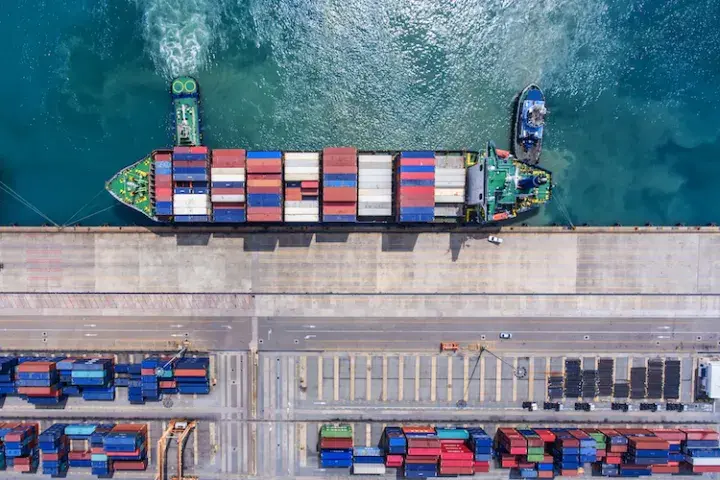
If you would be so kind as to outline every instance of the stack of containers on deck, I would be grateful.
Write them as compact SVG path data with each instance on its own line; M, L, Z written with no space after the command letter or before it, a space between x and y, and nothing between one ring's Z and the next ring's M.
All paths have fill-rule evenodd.
M176 146L173 150L173 176L174 186L173 207L174 221L179 222L208 222L210 213L210 200L208 184L208 147L182 147Z
M459 152L440 155L436 155L435 188L434 192L435 202L434 213L435 217L462 217L464 213L466 175L465 160Z
M319 222L319 169L319 152L285 152L284 157L284 178L285 192L284 217L286 222Z
M9 394L11 395L17 393L16 391L14 373L16 365L17 367L18 361L16 357L0 357L0 399L4 396Z
M441 454L441 444L434 429L428 426L416 426L414 427L403 427L402 429L407 439L407 456L405 460L404 476L408 478L417 478L434 477L438 475L437 467L438 461Z
M39 435L39 448L42 452L42 466L43 474L49 475L53 477L64 477L68 470L68 466L69 439L65 434L66 424L54 424Z
M62 395L67 396L81 396L81 386L73 385L72 378L73 365L77 359L68 357L56 361L56 366L59 376L60 383L62 387Z
M684 456L681 450L682 443L686 438L686 434L677 429L651 429L650 431L656 436L668 442L669 446L669 450L668 461L666 465L653 464L651 468L653 473L661 473L672 474L679 473L680 469L680 463L684 460Z
M568 432L580 442L580 451L579 456L580 464L597 462L597 447L595 439L581 429L569 429Z
M466 446L465 442L468 441L470 436L468 430L457 428L436 428L436 432L441 444L440 463L439 473L442 475L470 475L474 474L474 456L472 451Z
M398 175L397 210L397 217L399 222L432 222L434 218L435 196L435 153L428 151L418 151L416 152L402 152L400 156L397 175Z
M209 367L209 357L199 357L197 358L185 358L177 360L174 367L175 369L174 373L178 391L183 394L208 394L210 390Z
M102 400L111 401L115 399L114 376L114 362L112 359L100 358L75 360L72 369L72 385L81 387L84 400Z
M113 464L104 447L104 438L115 426L111 424L102 424L97 426L89 438L91 454L91 473L101 478L110 478L113 474Z
M390 154L359 154L358 159L358 216L368 218L387 218L392 216L393 158Z
M89 443L91 436L95 431L98 425L96 424L72 424L65 427L65 433L69 438L71 442L71 449L68 456L70 467L92 467L92 455ZM80 443L80 448L78 448L78 443Z
M685 461L690 467L693 473L701 473L720 472L720 450L718 442L718 432L712 430L702 429L684 429L680 430L686 435L686 440L683 442L682 449L685 456Z
M501 466L504 468L519 468L519 455L527 455L527 443L521 434L512 428L499 428L497 431L497 440L498 452L501 456Z
M353 450L353 435L351 426L347 425L322 425L320 433L320 442L319 447L321 468L346 468L352 466Z
M242 149L214 149L212 153L211 168L211 197L213 208L213 222L234 223L242 223L246 221L246 197L245 193L246 165L246 151Z
M407 442L401 428L392 426L394 427L386 427L384 431L381 443L386 452L386 467L398 468L402 467L404 460L404 456L407 452Z
M61 389L59 383L59 376L56 367L56 363L52 361L22 361L16 370L16 379L15 383L18 393L27 396L28 402L38 405L54 405L60 402L61 398Z
M112 462L112 468L115 470L145 470L147 467L147 424L117 424L103 437L103 447L107 455Z
M255 152L247 152L247 160L246 164L247 172L247 222L282 222L282 154L278 151L257 151Z
M476 473L485 473L489 471L490 463L492 459L492 438L481 428L468 428L469 438L468 444L474 455L474 469Z
M666 440L653 436L648 431L648 435L628 436L628 451L624 458L626 463L620 466L621 475L629 475L631 471L635 475L648 475L652 474L652 465L667 465L669 458L669 445Z
M581 466L579 458L580 456L580 441L569 433L563 429L550 429L556 436L552 451L555 462L555 469L557 474L567 476L575 476L579 475Z
M154 156L154 186L155 208L155 214L159 216L170 216L173 214L172 199L172 164L171 155L167 153L156 153Z
M550 451L555 440L555 434L548 429L534 429L534 432L539 436L543 443L543 450L544 452L542 460L538 462L536 467L538 471L538 478L553 478L554 474L554 460L552 455L546 453Z
M373 447L357 447L353 449L353 474L367 474L384 475L386 471L383 455L383 451L379 448Z
M38 424L6 424L6 428L0 429L4 434L0 439L4 445L5 460L8 466L12 465L14 471L24 473L35 473L39 464L39 455L37 447Z
M350 147L324 148L323 153L323 222L355 222L357 218L358 171L357 156L357 149Z

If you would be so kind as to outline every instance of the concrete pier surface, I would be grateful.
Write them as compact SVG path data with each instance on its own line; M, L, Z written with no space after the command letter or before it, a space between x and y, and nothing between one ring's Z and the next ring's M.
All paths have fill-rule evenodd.
M356 445L375 445L385 424L407 423L480 424L492 430L496 425L533 424L716 425L719 419L713 404L695 403L696 373L701 359L720 350L720 228L530 228L510 227L479 232L412 233L388 232L282 233L162 229L0 229L0 331L3 351L46 352L98 352L139 357L150 352L173 353L186 339L194 352L209 352L215 384L209 397L174 398L174 405L131 406L122 395L110 405L78 401L59 411L36 411L20 398L9 398L0 408L0 419L64 419L133 418L151 422L154 436L170 418L195 416L204 425L187 453L191 472L211 479L348 477L347 471L325 472L317 467L317 431L321 422L339 420L353 423ZM579 359L584 370L596 370L600 358L613 361L612 382L628 383L633 368L644 368L652 358L681 362L677 397L652 400L685 402L693 407L687 412L619 412L609 409L613 397L595 397L596 412L574 412L574 399L564 399L568 412L522 411L522 401L547 401L549 376L564 374L566 359ZM455 354L439 353L440 341L457 341L465 348ZM480 355L472 346L485 345L500 357ZM496 469L481 478L507 478L507 471ZM486 241L489 233L504 238L501 246ZM513 373L520 366L527 374L520 378ZM513 334L510 340L499 339L502 332Z

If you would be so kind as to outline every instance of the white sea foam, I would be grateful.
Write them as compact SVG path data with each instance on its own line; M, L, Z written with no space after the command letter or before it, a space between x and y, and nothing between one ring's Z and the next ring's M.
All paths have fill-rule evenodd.
M186 74L193 74L205 67L211 56L212 47L219 37L221 14L224 2L216 0L132 0L143 14L143 32L147 50L161 75L168 77Z

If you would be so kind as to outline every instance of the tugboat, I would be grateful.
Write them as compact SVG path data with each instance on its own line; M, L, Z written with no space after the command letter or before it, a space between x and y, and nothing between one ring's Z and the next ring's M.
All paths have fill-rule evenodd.
M542 140L545 121L545 117L548 113L545 104L545 96L538 86L530 83L521 93L518 100L513 138L514 150L514 156L519 160L535 165L539 163L542 146Z

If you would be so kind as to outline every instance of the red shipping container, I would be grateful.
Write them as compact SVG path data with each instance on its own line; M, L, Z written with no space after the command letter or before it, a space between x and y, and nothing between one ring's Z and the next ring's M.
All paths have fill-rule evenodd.
M176 385L176 381L172 380L174 381L160 381L159 383L159 387L162 388L176 388L177 384Z
M245 158L246 154L246 149L213 149L212 154L214 156L222 157L239 158Z
M440 469L440 475L472 475L474 472L473 467L443 467L441 464Z
M143 434L147 432L148 428L147 424L141 423L137 423L133 424L117 424L112 428L112 432L134 432Z
M440 465L448 467L470 467L474 466L474 459L444 459L441 455Z
M720 472L720 466L693 466L692 471L695 473L707 473Z
M249 187L247 188L247 192L248 194L253 193L259 193L276 194L281 195L282 193L282 189L277 187L258 187L252 186L254 187Z
M190 167L189 166L190 161L184 160L174 160L173 163L173 167L184 168Z
M124 471L134 471L145 470L147 467L147 460L143 460L139 461L117 461L113 462L113 466L115 470Z
M180 146L176 146L173 148L173 152L176 153L191 153L190 147Z
M54 362L31 361L20 364L17 368L17 372L48 372L56 369Z
M55 385L51 387L18 387L18 393L22 395L34 396L53 397L59 397L60 392Z
M319 187L319 181L302 181L301 184L301 188L306 189L313 189L317 190Z
M207 161L203 160L191 160L193 161L188 161L188 167L195 168L202 168L207 167Z
M247 222L256 222L260 223L263 222L282 222L282 214L254 214L248 211L247 216Z
M253 180L279 180L283 179L281 174L273 173L255 173L253 174L248 175L248 180L252 179Z
M247 173L251 174L253 173L270 174L274 173L279 175L282 171L282 165L273 161L252 161L247 163L246 167Z
M474 467L475 473L488 473L490 468L489 462L485 462L478 461L474 462Z
M176 377L202 377L207 375L207 371L203 369L175 369L174 373ZM232 207L233 209L238 209L238 207ZM223 206L222 208L232 208ZM232 205L231 203L227 205Z
M259 214L278 215L282 213L281 208L277 207L257 207L249 206L247 209L249 213L255 214Z
M435 434L435 429L430 426L407 426L402 428L403 433L407 434L408 433L418 433Z
M560 474L563 476L578 476L579 474L579 470L577 469L561 469Z
M151 375L155 376L155 370L152 368L142 368L141 371L141 375L146 375L144 376Z
M358 170L356 166L352 165L343 166L333 165L323 165L323 174L357 174Z
M653 474L660 473L664 473L668 474L679 473L679 466L659 465L652 465L651 470Z
M91 453L88 451L72 451L68 453L68 458L72 460L90 460L91 458Z
M17 465L29 465L30 463L30 458L28 457L14 457L14 464Z
M285 201L301 201L302 199L302 195L299 189L287 189L285 192Z
M405 172L400 174L401 180L435 180L435 172Z
M399 163L400 166L433 166L436 164L434 158L407 158L401 157Z
M354 187L347 187L329 188L325 187L323 192L323 196L324 202L353 202L357 201L357 189Z
M245 203L232 202L224 203L215 202L214 204L213 202L214 208L223 209L238 210L242 210L246 209L246 207Z
M356 215L356 209L353 205L353 207L328 204L324 204L323 207L323 215Z
M208 150L207 146L192 146L194 147L190 147L190 153L197 154L207 154Z
M554 476L554 472L552 471L539 471L538 474L538 478L553 478Z
M104 454L105 452L103 447L92 447L91 450L91 454Z
M157 198L168 198L172 199L172 189L163 187L161 188L156 188L155 190L155 194Z
M56 461L60 458L58 453L43 453L42 456L42 460L45 461Z
M302 188L300 193L304 196L315 196L315 197L319 196L319 189L310 189Z
M718 432L706 429L695 429L692 428L688 429L679 429L686 434L688 440L718 440L719 436Z
M327 155L357 155L357 149L354 147L327 147L323 149L323 158Z
M348 449L353 447L353 438L322 438L320 441L320 449Z
M13 470L17 472L30 472L31 468L31 466L30 465L26 465L14 464Z
M432 464L437 462L440 456L426 455L409 455L405 457L405 463L412 464Z
M529 468L533 468L535 467L535 463L534 462L520 461L518 463L518 468L525 468L525 469Z
M225 158L222 157L218 158L213 158L212 164L211 166L215 168L245 168L245 160L239 159L229 158Z
M434 202L433 200L418 198L413 198L409 199L402 199L399 203L399 207L425 207L429 208L434 207Z
M444 460L473 460L473 453L469 449L469 448L462 444L446 444L444 442L441 446L441 459Z
M211 193L219 195L245 195L245 188L238 187L236 188L212 188Z
M154 155L154 158L156 162L161 161L170 161L171 159L171 155L168 153L158 153Z
M390 454L386 456L386 466L389 467L401 467L403 464L404 460L404 456L402 455L390 455Z

